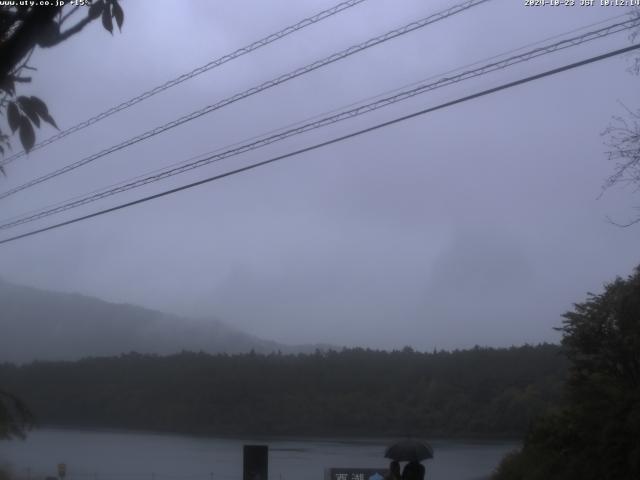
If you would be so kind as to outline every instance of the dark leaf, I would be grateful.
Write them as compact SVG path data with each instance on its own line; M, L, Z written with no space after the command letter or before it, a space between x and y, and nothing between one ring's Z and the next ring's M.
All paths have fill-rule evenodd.
M4 90L6 92L10 95L14 95L15 93L15 80L12 75L11 77L10 75L5 78L0 86L0 89Z
M45 102L35 96L31 96L29 99L31 104L38 114L42 116L44 114L48 114L48 108L45 103Z
M18 103L23 112L28 116L32 123L38 127L40 126L40 120L37 111L33 106L30 98L24 96L20 96L17 100Z
M25 151L28 152L31 150L35 143L35 133L33 127L26 116L21 117L19 134L22 145Z
M113 28L112 19L109 6L108 5L103 9L102 14L102 23L105 29L109 31L111 33L113 33Z
M29 83L32 81L32 77L14 77L14 81L20 83Z
M105 5L103 0L99 0L91 5L89 9L88 16L93 20L99 17L102 13L104 9Z
M1 164L0 167L0 172L5 178L6 176L6 174L3 166Z
M41 119L53 126L57 129L59 129L53 118L51 116L48 111L48 107L46 105L42 100L32 95L29 99L32 107L34 109Z
M48 47L54 45L58 42L60 34L59 25L53 21L49 23L40 27L37 39L37 45L44 47Z
M118 27L120 31L122 26L124 19L124 13L122 8L117 1L118 0L113 0L113 16L115 19Z
M0 146L0 152L3 156L5 153L4 147Z
M7 112L8 122L12 132L16 131L20 124L20 120L21 116L17 106L13 101L8 104Z
M59 130L59 128L51 115L47 113L48 114L40 115L40 116L42 119L43 120L51 125L55 128Z

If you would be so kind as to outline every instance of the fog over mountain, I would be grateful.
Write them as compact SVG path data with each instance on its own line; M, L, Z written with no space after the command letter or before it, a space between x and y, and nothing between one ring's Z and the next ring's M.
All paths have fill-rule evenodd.
M184 318L219 319L241 331L287 344L323 343L400 350L407 344L420 351L559 341L560 316L589 291L601 292L603 283L628 274L640 263L640 228L620 229L606 219L624 223L637 214L633 189L612 189L601 196L603 183L613 172L602 133L613 119L639 107L638 76L628 74L634 55L613 58L437 111L266 166L1 246L0 273L7 282L142 306L176 317L143 311L126 318L114 313L127 308L111 306L109 322L82 314L82 326L100 322L100 329L87 328L101 349L91 352L86 340L74 345L75 332L57 343L101 355L116 336L126 351L136 342L161 342L146 330L172 331L171 317L187 343L208 344L200 332L216 332L220 325L184 322ZM526 51L621 21L627 9L602 7L528 8L521 2L486 3L219 109L6 198L0 204L2 221L122 183L300 122L324 117L404 86L432 81L512 55L515 48ZM147 2L126 2L123 30L111 36L98 20L55 48L36 49L31 59L33 82L20 85L19 95L42 97L62 130L336 4L333 0L248 2L241 8L234 2L156 0L152 9ZM0 191L9 190L320 59L453 6L451 0L370 0L192 79L9 164ZM627 31L428 92L385 108L190 171L2 232L2 239L149 196L319 143L510 82L630 45ZM23 333L43 354L59 333L38 327L46 339ZM58 133L52 126L41 125L38 141Z
M211 353L236 353L254 351L267 353L279 350L284 353L308 352L323 346L317 345L290 346L252 336L230 326L215 318L198 319L181 317L133 305L112 303L84 295L54 292L13 284L0 279L0 332L0 361L27 362L34 360L70 360L91 356L106 356L130 352L168 354L184 350L203 351Z

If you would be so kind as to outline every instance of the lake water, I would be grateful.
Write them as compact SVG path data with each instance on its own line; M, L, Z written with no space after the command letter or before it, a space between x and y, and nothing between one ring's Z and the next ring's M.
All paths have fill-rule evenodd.
M389 439L278 439L252 438L234 439L141 433L42 429L32 432L26 441L0 442L0 464L9 465L16 477L33 480L55 474L57 464L64 461L67 465L67 480L238 480L242 478L242 445L247 444L265 444L269 446L269 476L271 480L323 480L324 468L337 467L377 468L387 466L389 462L382 456ZM426 463L428 480L475 480L485 478L491 473L505 454L518 446L513 442L481 442L450 440L431 440L436 457Z

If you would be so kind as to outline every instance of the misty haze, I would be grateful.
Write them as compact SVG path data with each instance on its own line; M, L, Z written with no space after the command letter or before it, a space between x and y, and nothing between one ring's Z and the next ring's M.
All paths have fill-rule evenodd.
M640 477L640 11L631 1L539 0L303 0L223 2L212 0L86 0L18 2L0 4L0 480L480 480L632 480Z

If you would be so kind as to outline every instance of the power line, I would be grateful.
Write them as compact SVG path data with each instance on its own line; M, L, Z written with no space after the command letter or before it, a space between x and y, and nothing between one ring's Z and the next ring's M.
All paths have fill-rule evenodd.
M259 135L216 149L215 151L219 151L260 137L269 134L286 129L295 125L299 125L306 122L362 103L377 98L400 91L404 89L444 75L448 75L484 62L496 59L543 43L552 40L596 26L604 24L616 19L629 16L629 13L623 13L595 22L555 35L500 53L448 71L440 74L431 76L381 93L374 96L367 97L338 108L323 112L303 120L270 131L265 134ZM37 209L27 212L29 214L59 205L66 202L81 197L77 196L55 204L50 206ZM93 193L125 183L130 180L124 180L108 186L89 192ZM205 156L213 152L210 151L180 162L180 164L187 163L195 158ZM164 169L154 169L138 176L137 178L142 178L143 176L163 170ZM21 214L10 218L10 220L27 214ZM4 164L0 161L0 167Z
M250 96L258 93L352 55L359 52L444 19L486 2L490 0L469 0L465 2L419 20L408 24L324 58L280 76L218 102L183 116L177 119L113 146L23 184L0 194L0 199L4 198L85 165L107 155L152 137Z
M33 221L95 201L172 176L233 156L277 142L286 138L366 113L412 97L419 94L491 72L556 51L635 27L640 20L629 20L542 47L462 73L453 77L442 78L438 81L418 87L378 101L328 117L283 132L264 138L257 137L258 141L242 145L219 154L203 154L178 164L178 166L157 170L158 174L147 176L141 175L128 182L121 182L113 188L107 187L53 206L40 209L34 214L25 214L5 220L5 224L0 224L0 229L5 229Z
M34 145L30 151L37 150L90 126L116 113L139 103L159 93L224 64L283 38L297 31L319 22L345 10L361 3L367 0L348 0L300 21L277 32L263 38L203 65L140 94L128 100L106 110L86 120L64 130ZM26 155L26 151L21 151L1 161L0 167Z
M122 182L113 188L105 188L38 211L32 214L26 214L6 220L0 226L0 230L5 230L59 213L176 175L228 158L269 145L278 141L367 113L413 97L420 94L493 72L561 50L578 45L635 27L640 24L640 18L614 24L538 48L452 76L441 78L437 81L420 85L391 96L314 121L262 138L221 152L201 155L189 161L183 162L175 166L159 170L152 175L136 177L128 182Z
M623 17L628 17L629 13L623 13L595 22L577 28L530 43L521 46L495 55L490 56L440 74L406 84L373 96L365 98L342 107L311 117L315 118L347 108L364 102L400 91L404 89L418 85L425 82L445 75L449 75L471 67L515 53L531 47L537 46L549 41L564 37L570 34L585 30L589 28L604 24ZM633 21L640 21L640 18Z
M514 87L596 62L615 56L639 49L640 43L613 51L527 77L447 102L387 121L382 123L322 142L291 152L191 183L96 212L8 238L0 241L0 245L55 229L109 213L153 200L250 170L346 140L420 116Z
M128 179L122 180L113 184L93 190L87 193L63 200L47 206L38 208L7 218L1 222L6 223L61 206L79 199L120 186L156 173L162 172L170 168L187 164L197 159L201 159L218 152L267 136L295 127L354 106L398 92L410 87L414 87L434 79L455 73L482 63L497 59L552 40L596 26L604 24L623 17L628 17L629 13L623 13L605 19L533 42L518 47L447 71L442 73L418 80L387 91L352 102L350 104L314 115L267 132L244 139L189 158L165 167L152 170Z

